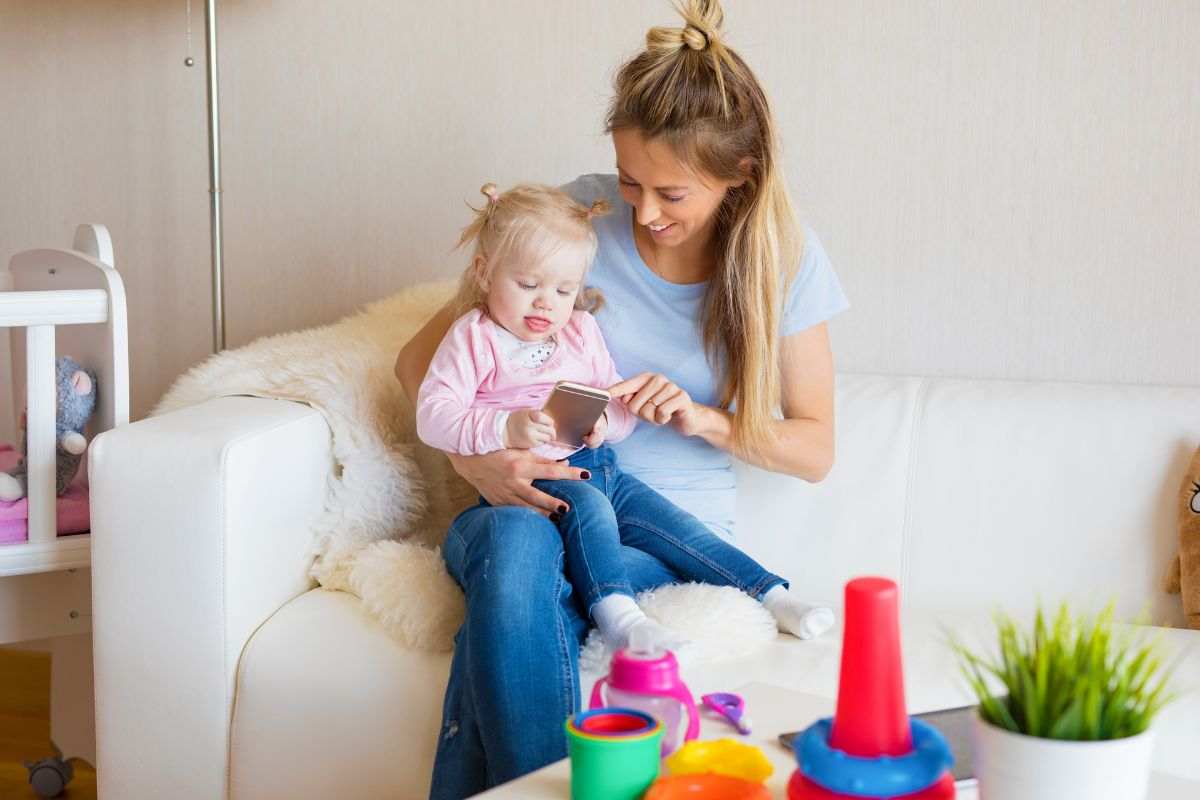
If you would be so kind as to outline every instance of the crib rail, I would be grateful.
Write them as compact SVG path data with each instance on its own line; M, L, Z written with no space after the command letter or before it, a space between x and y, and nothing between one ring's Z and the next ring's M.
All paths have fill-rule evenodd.
M109 305L108 295L103 289L85 290L8 291L0 293L0 327L16 327L103 323L107 321Z
M24 398L26 413L28 532L27 542L0 545L0 577L90 566L90 533L58 538L56 514L56 342L60 328L73 349L87 351L91 367L101 374L95 433L128 421L128 376L124 290L112 263L111 241L103 226L81 226L76 236L75 249L27 251L13 258L12 270L19 278L16 291L0 291L0 328L22 329L25 351L14 350L14 369L23 362ZM81 336L67 334L76 325L97 325Z

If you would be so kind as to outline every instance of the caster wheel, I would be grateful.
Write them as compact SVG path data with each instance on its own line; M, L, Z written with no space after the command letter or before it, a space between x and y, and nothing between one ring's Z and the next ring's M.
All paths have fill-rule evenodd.
M24 762L29 774L29 782L38 797L47 798L59 797L73 777L73 768L70 763L57 757L53 757L34 762Z

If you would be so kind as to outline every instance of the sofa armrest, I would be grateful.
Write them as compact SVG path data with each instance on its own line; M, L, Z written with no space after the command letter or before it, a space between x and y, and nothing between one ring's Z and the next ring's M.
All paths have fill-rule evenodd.
M329 428L319 412L298 403L247 397L227 397L141 421L99 435L90 447L95 680L99 795L132 800L163 797L212 800L227 797L228 745L238 659L253 631L285 603L316 585L310 577L312 524L322 510L333 461Z

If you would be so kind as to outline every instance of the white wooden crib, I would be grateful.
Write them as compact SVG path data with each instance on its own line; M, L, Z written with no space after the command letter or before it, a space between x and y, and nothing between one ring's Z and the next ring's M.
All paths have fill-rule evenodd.
M70 779L71 771L64 760L77 757L95 765L94 703L92 673L90 571L90 534L57 536L55 479L56 353L70 356L97 375L97 404L86 433L89 442L97 434L129 421L129 379L126 304L123 284L116 270L111 237L103 225L80 225L71 249L34 249L14 255L7 274L0 271L0 327L9 331L12 366L11 396L0 385L0 410L15 419L27 408L28 537L26 542L0 545L0 644L49 639L51 654L51 737L60 757L29 765L34 788L41 796L54 796Z

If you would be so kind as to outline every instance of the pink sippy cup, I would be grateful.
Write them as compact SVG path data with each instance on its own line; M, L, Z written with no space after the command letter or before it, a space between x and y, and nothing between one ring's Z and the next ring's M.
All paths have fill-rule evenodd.
M691 693L679 676L678 663L672 652L666 650L652 651L640 649L632 641L630 648L617 651L613 656L609 675L596 681L588 708L613 707L631 708L647 712L663 724L662 755L668 755L678 746L682 710L686 710L688 721L684 741L694 740L699 734L699 714Z

